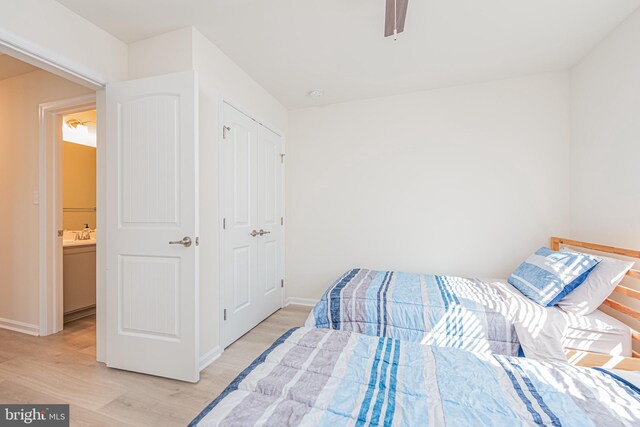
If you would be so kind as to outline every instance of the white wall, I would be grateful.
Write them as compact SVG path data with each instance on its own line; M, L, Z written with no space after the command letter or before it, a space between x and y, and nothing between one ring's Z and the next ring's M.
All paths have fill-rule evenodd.
M20 40L29 45L30 49L58 63L105 82L124 79L127 75L127 45L105 31L53 0L0 0L0 40ZM53 53L55 58L49 57Z
M221 221L218 214L218 161L218 146L220 142L220 108L223 98L232 101L252 115L282 132L287 130L288 112L277 100L251 78L212 43L196 30L192 28L185 28L131 44L129 61L131 78L139 78L153 75L195 69L199 76L200 185L200 269L201 287L200 292L201 334L200 348L202 356L215 352L219 344L220 313L219 244Z
M570 109L568 73L557 73L293 111L290 115L286 164L287 168L287 289L287 297L315 299L346 269L360 267L483 277L506 277L529 253L548 242L550 235L567 235L569 228L569 183Z
M190 70L194 69L193 58L193 29L188 27L129 44L129 54L128 63L129 67L128 78L135 79L152 76Z
M0 246L0 323L21 322L38 330L39 314L39 285L38 281L39 245L39 207L33 204L33 193L39 189L39 104L78 96L92 92L86 88L43 71L36 71L13 78L0 81L0 235L2 239Z
M640 249L640 180L638 171L640 160L640 9L613 33L577 64L572 71L572 173L571 224L573 237L585 240Z
M575 239L634 249L640 249L640 123L640 10L638 10L579 62L572 70L572 141L571 234ZM640 301L615 293L613 298L640 311ZM640 322L604 309L640 331ZM627 279L622 283L640 290L640 282ZM635 350L640 351L640 345L636 344Z

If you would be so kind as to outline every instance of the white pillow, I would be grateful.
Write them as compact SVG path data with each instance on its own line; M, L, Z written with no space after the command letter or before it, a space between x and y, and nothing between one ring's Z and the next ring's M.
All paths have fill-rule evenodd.
M635 263L612 258L602 257L602 261L593 269L583 283L572 292L559 301L557 305L565 311L581 315L586 315L591 313L596 310L613 291Z

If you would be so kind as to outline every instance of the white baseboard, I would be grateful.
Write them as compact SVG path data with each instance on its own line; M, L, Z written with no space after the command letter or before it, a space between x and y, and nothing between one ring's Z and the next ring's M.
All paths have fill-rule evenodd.
M318 300L314 299L304 298L292 297L288 297L285 301L285 307L289 305L297 305L308 306L312 307L316 305L318 301Z
M216 346L200 357L199 365L200 367L200 371L201 371L207 367L212 363L218 358L219 358L222 353L219 346Z
M18 321L8 319L0 318L0 328L6 329L35 336L39 336L39 326Z
M96 306L94 306L74 311L69 313L65 313L63 317L63 322L66 323L86 317L91 316L96 314Z

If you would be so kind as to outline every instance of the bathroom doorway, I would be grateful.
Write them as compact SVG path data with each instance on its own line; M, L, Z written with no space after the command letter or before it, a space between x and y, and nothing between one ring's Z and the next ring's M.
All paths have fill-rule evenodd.
M63 324L96 314L96 243L97 239L96 224L96 109L92 109L61 115L62 140L62 252Z
M41 220L44 224L41 233L41 263L40 335L50 335L63 330L65 323L96 314L96 256L99 252L98 237L98 195L96 191L98 152L98 116L96 112L96 96L94 94L40 105L40 124L41 141L40 149L41 167L40 200Z

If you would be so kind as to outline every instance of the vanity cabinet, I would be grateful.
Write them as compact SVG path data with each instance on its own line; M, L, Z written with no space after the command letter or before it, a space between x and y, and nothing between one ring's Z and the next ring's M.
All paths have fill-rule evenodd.
M95 312L96 297L96 246L94 242L93 244L81 245L65 246L63 250L63 307L66 321L92 314Z

